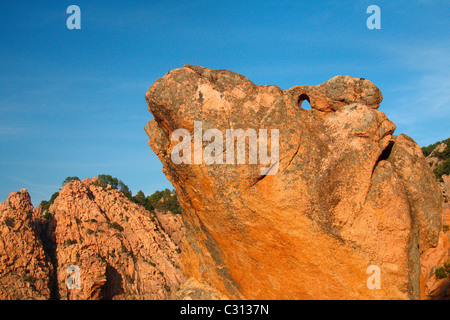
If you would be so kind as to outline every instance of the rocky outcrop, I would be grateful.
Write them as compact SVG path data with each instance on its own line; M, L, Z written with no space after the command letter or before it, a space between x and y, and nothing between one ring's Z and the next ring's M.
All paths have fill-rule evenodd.
M378 108L383 97L377 87L366 79L338 76L318 86L297 86L285 91L273 85L257 86L243 76L227 70L213 70L201 67L187 66L169 72L153 84L146 94L149 109L155 118L145 126L151 147L163 164L163 171L175 187L184 210L183 217L186 227L182 253L182 268L185 274L231 298L264 299L417 299L424 295L424 283L428 278L421 277L421 261L439 246L442 214L442 197L434 177L418 145L406 135L393 136L395 126ZM172 160L172 151L180 142L171 135L177 129L185 129L195 139L189 143L192 151L196 151L194 121L201 121L202 133L212 128L226 137L227 129L255 129L279 130L279 159L264 176L260 163L226 164L198 162L175 164ZM375 289L367 285L368 267L373 265L380 269L381 289ZM235 160L234 149L228 142L214 155ZM313 109L305 110L300 106L303 100L309 101ZM205 151L210 139L203 139L200 146Z
M71 182L63 187L49 210L53 214L48 233L54 237L55 250L58 269L58 288L61 299L176 299L176 293L184 278L178 266L179 248L159 226L154 217L142 207L128 200L120 191L96 185L96 178ZM80 289L67 287L68 268L73 265L79 268L81 285Z
M152 214L143 207L131 201L121 192L110 187L104 187L94 178L81 181L73 181L66 184L47 211L39 207L33 209L28 192L24 189L11 194L6 202L0 204L0 267L0 299L52 299L87 300L110 299L179 299L178 292L185 279L179 267L179 247L160 226L164 225L178 243L181 231L175 229L180 223L177 217L171 217L170 213L158 212L164 219L161 224L157 219L156 214Z
M443 225L448 227L444 228L447 229L450 225L450 175L443 174L441 180L440 178L438 182L443 195L444 201L444 212ZM431 152L427 157L426 160L430 166L432 170L438 169L439 166L444 165L444 161L448 161L448 158L438 156L437 153L441 153L441 154L445 152L446 148L448 148L447 143L448 139L443 142L438 144Z
M36 300L51 299L51 276L53 268L48 257L44 252L44 248L34 227L33 218L33 208L30 197L27 190L23 189L18 192L14 192L10 194L6 202L0 203L0 300Z
M169 211L162 211L155 208L155 213L157 220L161 226L164 231L168 234L174 243L178 246L180 246L183 239L185 231L182 219L180 215L175 215Z
M194 278L190 278L183 284L178 293L179 298L183 300L229 300L230 298L222 293L213 288L198 281Z
M427 297L433 299L443 299L450 300L450 276L440 279L436 277L436 270L445 266L445 263L450 263L450 180L450 176L444 174L438 182L443 195L443 214L442 223L443 227L440 237L438 246L428 251L421 260L422 276L424 280L423 283L423 298ZM445 143L441 143L427 156L426 160L433 171L436 168L445 161L436 156L436 152L443 152L447 146Z
M444 226L446 226L446 231L449 231L450 223L450 176L448 175L444 175L442 176L443 180L440 184L444 197Z

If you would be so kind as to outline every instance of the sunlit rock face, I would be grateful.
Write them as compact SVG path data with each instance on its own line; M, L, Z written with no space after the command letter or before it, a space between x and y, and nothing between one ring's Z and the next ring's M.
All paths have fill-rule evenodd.
M442 197L434 177L418 145L406 135L393 136L395 125L378 109L383 97L380 90L368 80L346 76L337 76L318 86L297 86L285 91L273 85L262 86L256 85L243 76L231 71L187 66L171 71L156 81L146 93L148 107L154 118L146 126L150 146L163 164L163 172L175 187L184 210L183 217L186 229L182 247L182 269L184 274L218 290L230 298L263 299L417 299L425 289L420 286L420 258L438 245L442 213ZM173 154L180 142L171 135L178 129L185 129L195 138L195 121L202 123L202 133L216 128L225 138L229 129L279 131L278 141L269 139L268 151L277 141L279 154L274 170L268 174L261 174L262 163L229 164L225 161L228 153L236 150L223 140L223 163L174 163ZM369 265L379 267L381 285L379 289L368 284L371 273L367 273ZM196 140L191 139L191 157L195 157ZM211 141L202 138L201 150L206 150ZM307 99L312 108L306 111L301 105Z

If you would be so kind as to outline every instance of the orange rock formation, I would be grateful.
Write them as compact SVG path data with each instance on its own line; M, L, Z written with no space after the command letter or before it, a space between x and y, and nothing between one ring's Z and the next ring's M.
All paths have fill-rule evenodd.
M435 179L418 145L406 135L393 136L395 126L378 108L383 96L378 88L366 79L337 76L319 86L297 86L285 91L273 85L257 86L243 76L227 70L213 70L201 67L187 66L169 72L153 84L146 94L149 109L155 118L146 125L150 146L163 164L163 171L175 187L183 208L186 233L182 248L182 268L185 275L217 289L229 298L263 299L417 299L426 294L423 284L429 276L421 272L421 261L441 259L445 253L439 249L442 220L442 196ZM193 121L202 121L203 130L214 128L225 134L227 129L279 129L279 172L275 175L261 175L258 164L229 165L225 164L173 164L170 153L179 142L170 140L174 130L184 128L193 135ZM367 286L368 268L371 264L380 267L381 289L371 289ZM307 99L313 108L305 111L300 104ZM224 146L224 158L229 146Z
M176 299L179 288L185 279L179 267L179 248L161 226L157 219L142 207L132 202L117 190L96 185L96 178L80 181L73 181L65 185L49 209L51 216L44 220L41 206L33 210L28 193L25 189L11 194L6 202L0 204L0 221L4 222L0 227L0 266L0 299L59 299L82 300L105 299ZM70 275L69 266L76 266L80 272L80 288L66 285ZM166 228L174 228L171 224L170 213L166 213ZM75 280L71 284L78 284Z

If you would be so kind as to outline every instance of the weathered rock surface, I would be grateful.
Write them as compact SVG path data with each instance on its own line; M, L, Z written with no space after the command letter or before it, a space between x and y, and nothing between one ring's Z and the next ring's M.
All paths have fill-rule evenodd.
M157 220L163 229L170 237L174 243L178 246L180 246L182 241L184 237L185 231L183 222L181 216L172 214L170 211L163 211L156 209L155 212Z
M146 125L150 146L163 164L163 171L175 187L184 210L183 217L186 228L182 254L182 268L187 277L192 277L232 298L259 299L416 299L424 295L424 283L428 278L421 278L421 258L439 246L442 218L442 196L435 179L418 145L406 135L393 136L395 126L378 108L383 97L377 87L365 79L338 76L318 86L297 86L285 91L273 85L259 87L243 76L227 70L213 70L201 67L186 66L169 72L153 84L146 94L149 109L155 118ZM173 164L170 154L179 141L170 141L175 129L186 129L194 137L194 121L202 121L203 132L208 129L218 129L224 137L227 129L279 129L279 149L278 174L261 176L260 164ZM369 289L367 269L372 264L381 269L381 289ZM307 99L313 108L305 111L300 104ZM223 151L224 160L230 149L228 144ZM204 140L202 147L209 146Z
M179 243L182 230L175 230L181 223L179 219L166 212L158 212L163 219L163 224L143 207L129 200L122 192L96 184L97 178L69 182L60 191L58 196L47 212L40 207L33 209L28 192L24 189L11 194L6 202L0 204L0 299L68 299L73 300L120 299L179 299L178 292L185 279L179 267L179 247L161 227L161 223ZM79 270L79 282L77 280L75 270ZM75 287L78 283L80 288Z
M58 286L61 299L176 299L176 293L184 278L178 266L178 247L144 208L128 200L120 191L95 185L96 178L70 182L65 185L49 209L53 216L48 232L54 236L55 249L58 268ZM80 268L81 289L68 289L66 285L67 268L73 264Z
M231 299L220 292L209 286L199 282L194 278L190 278L183 284L178 293L179 298L183 300L228 300Z
M14 192L10 194L6 202L0 203L0 300L37 300L50 299L51 295L50 288L50 276L53 271L50 261L44 251L43 246L38 236L35 231L33 221L33 208L30 197L27 190L23 189L18 192Z
M444 196L444 225L448 227L450 227L450 176L448 175L443 175L443 182L440 183L441 188Z
M443 224L446 226L450 226L450 176L445 174L444 174L441 181L438 181L440 187L443 195L444 201L444 216L443 220L444 220ZM426 160L430 166L432 170L436 170L440 164L441 166L444 162L444 160L436 155L437 152L443 153L447 146L446 142L442 142L427 156Z
M443 279L438 279L435 274L436 269L443 267L446 262L450 262L450 232L449 228L450 224L450 176L446 175L442 175L442 181L438 182L443 195L443 229L441 233L438 246L429 250L428 251L421 260L422 278L427 280L423 280L423 298L438 299L443 299L450 300L450 275ZM426 159L432 170L436 169L443 161L434 155L436 151L443 152L447 145L445 143L441 143L428 155Z

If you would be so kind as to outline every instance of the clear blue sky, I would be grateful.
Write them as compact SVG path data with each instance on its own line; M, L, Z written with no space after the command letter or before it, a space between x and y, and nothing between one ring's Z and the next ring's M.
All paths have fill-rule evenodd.
M170 1L2 1L0 8L0 201L4 201L9 193L22 188L29 189L34 205L56 192L66 176L90 177L103 173L110 174L124 181L134 193L141 189L147 194L171 186L161 171L162 165L148 146L144 126L152 116L147 110L144 95L153 82L170 70L188 63L216 69L229 69L244 75L257 84L275 84L284 89L303 84L317 85L336 75L348 75L367 78L380 88L385 98L380 108L397 126L396 134L407 133L422 146L450 137L450 2L442 0L368 1ZM66 8L73 3L81 8L81 30L68 30ZM381 8L381 30L368 30L366 8L373 3Z

